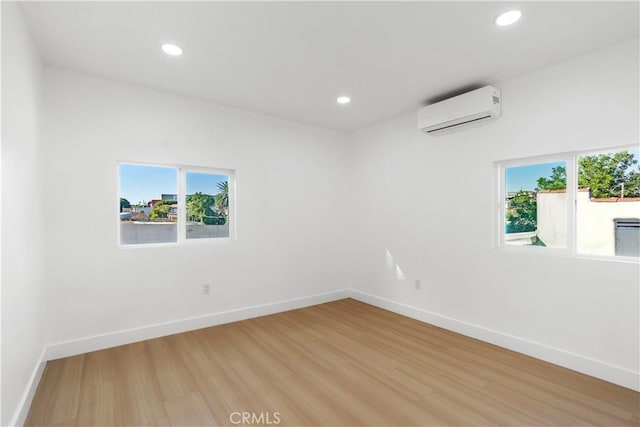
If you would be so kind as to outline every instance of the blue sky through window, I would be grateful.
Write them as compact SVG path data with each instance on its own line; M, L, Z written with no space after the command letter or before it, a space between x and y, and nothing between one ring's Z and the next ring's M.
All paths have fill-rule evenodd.
M543 177L550 177L552 172L553 167L561 166L566 168L566 162L562 161L563 162L556 162L535 164L523 166L505 168L505 174L506 192L516 192L521 190L528 191L535 191L538 178Z
M120 165L120 197L124 197L132 204L147 202L154 199L160 199L161 194L178 194L178 169L170 167L124 164ZM194 173L188 172L186 176L186 194L193 194L198 192L213 195L218 193L217 184L228 180L228 176L205 173Z
M120 164L120 197L126 198L130 203L135 204L149 201L155 199L160 199L161 194L178 194L178 172L177 168L126 164Z
M516 192L521 190L530 191L534 191L537 185L537 179L541 177L550 178L553 167L562 166L566 167L566 162L562 161L558 162L542 163L523 166L509 167L505 168L505 184L507 192ZM636 159L640 161L640 149L628 149L620 151L628 151L632 153ZM638 164L632 167L637 170ZM608 154L612 154L618 151L613 151ZM590 155L588 152L584 155Z
M186 173L186 194L189 195L197 193L195 192L200 192L204 194L214 195L218 193L218 183L220 183L228 180L227 175L218 175L206 173L190 173Z

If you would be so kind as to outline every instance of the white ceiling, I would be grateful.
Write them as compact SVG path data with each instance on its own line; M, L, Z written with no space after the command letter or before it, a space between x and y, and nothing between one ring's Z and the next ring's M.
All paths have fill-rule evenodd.
M639 2L530 2L116 2L26 2L21 5L45 64L78 70L110 78L211 100L218 103L338 130L350 131L412 111L427 102L464 89L494 83L633 38L639 35ZM523 11L523 19L512 27L498 27L492 22L499 13L515 7ZM166 41L177 43L185 50L179 58L167 57L159 48ZM351 95L352 103L343 107L335 103L339 94Z

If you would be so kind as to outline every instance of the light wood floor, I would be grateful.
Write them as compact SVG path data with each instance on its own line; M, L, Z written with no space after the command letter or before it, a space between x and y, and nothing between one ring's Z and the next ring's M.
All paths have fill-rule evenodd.
M244 420L265 424L327 426L387 425L403 426L496 425L599 425L604 426L639 425L640 394L621 387L376 308L350 299L171 336L48 362L29 414L27 425L119 425L188 426L231 425L242 420L242 412L253 412L255 417Z

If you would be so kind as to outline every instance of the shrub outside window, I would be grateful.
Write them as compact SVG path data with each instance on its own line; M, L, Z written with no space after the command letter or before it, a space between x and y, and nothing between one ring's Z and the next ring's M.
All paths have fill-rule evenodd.
M195 239L229 237L229 175L200 172L185 172L186 192L186 239Z
M508 245L532 245L548 247L565 248L567 244L567 232L566 161L536 163L519 166L505 167L505 232L504 243Z

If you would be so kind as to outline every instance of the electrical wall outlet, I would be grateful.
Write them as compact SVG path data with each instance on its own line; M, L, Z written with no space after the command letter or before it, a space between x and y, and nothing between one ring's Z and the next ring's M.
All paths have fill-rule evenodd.
M210 285L208 284L204 284L202 288L202 294L205 295L209 295L210 293Z

